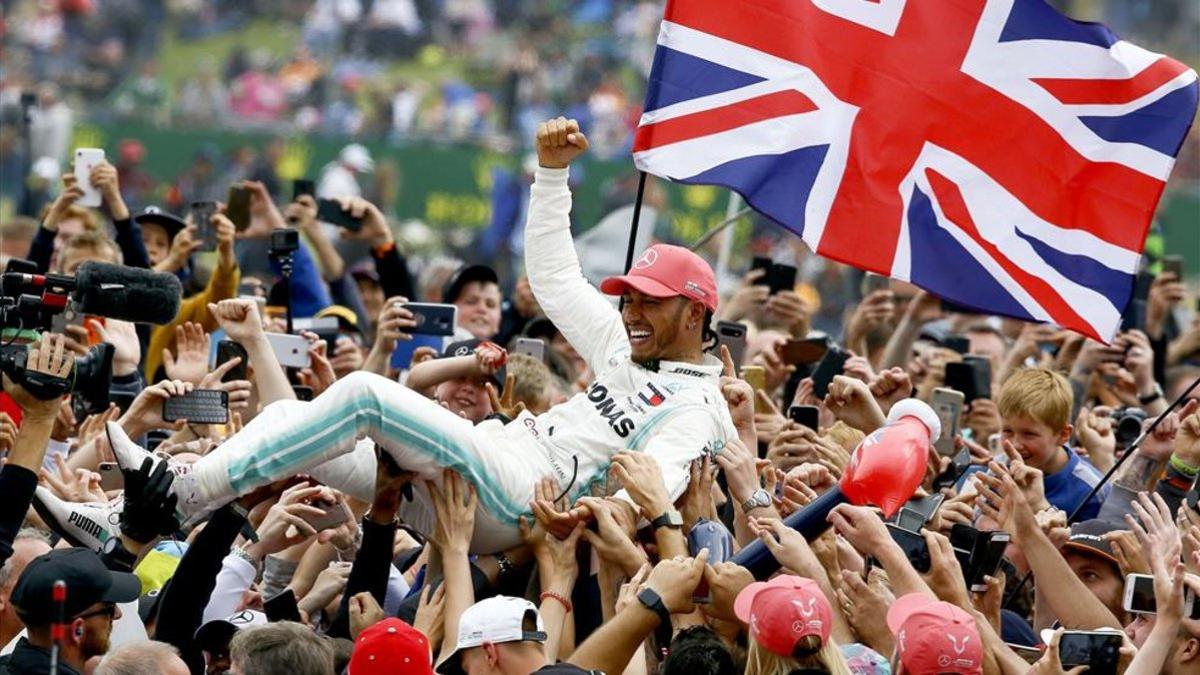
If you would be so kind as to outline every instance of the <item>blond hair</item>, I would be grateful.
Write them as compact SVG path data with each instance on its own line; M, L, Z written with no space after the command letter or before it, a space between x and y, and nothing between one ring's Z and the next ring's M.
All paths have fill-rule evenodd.
M107 262L118 265L122 263L122 254L118 244L114 241L104 232L100 230L85 230L68 239L59 253L56 262L57 271L61 273L63 264L69 251L78 250L87 250L96 252L105 258Z
M524 403L531 412L543 412L549 408L554 378L549 368L541 361L526 354L509 354L506 366L506 372L514 377L514 400Z
M801 644L813 650L811 654L797 658L782 657L764 648L754 639L750 638L744 675L787 675L793 671L802 668L825 668L832 675L852 675L835 640L831 637L822 644L817 636L809 636L802 639Z
M1066 378L1051 370L1043 368L1030 368L1018 371L1003 384L996 402L1000 415L1005 418L1016 417L1026 417L1045 425L1058 432L1068 425L1073 404L1073 392Z

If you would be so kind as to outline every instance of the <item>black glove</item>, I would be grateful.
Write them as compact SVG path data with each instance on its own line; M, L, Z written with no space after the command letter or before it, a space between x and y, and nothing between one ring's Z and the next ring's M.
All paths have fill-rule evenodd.
M136 542L147 543L159 536L170 534L178 530L179 522L176 513L177 496L168 493L175 475L168 470L168 462L161 461L151 470L154 463L151 458L146 458L138 470L121 469L124 479L124 507L119 523L121 531Z

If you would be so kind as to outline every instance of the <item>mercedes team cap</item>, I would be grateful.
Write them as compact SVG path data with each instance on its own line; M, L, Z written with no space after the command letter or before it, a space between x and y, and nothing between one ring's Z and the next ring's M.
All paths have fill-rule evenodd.
M463 671L461 665L461 656L464 650L478 647L486 643L497 644L510 642L529 641L544 643L548 638L541 618L534 604L524 599L507 596L495 596L476 603L463 612L459 620L459 629L455 652L436 670L443 675L461 675Z
M449 358L473 355L479 346L486 344L502 349L493 343L475 338L453 342L446 346L440 358ZM506 378L506 367L502 364L499 369L489 377L499 393L502 393Z
M499 278L495 270L485 265L472 264L460 267L452 274L443 287L442 302L452 304L457 300L463 289L468 283L477 282L499 284Z
M63 616L74 617L96 603L123 603L136 601L141 593L141 582L135 574L115 572L107 569L98 554L87 549L75 548L53 550L30 561L18 579L10 597L17 613L27 625L40 626L48 625L58 619L53 589L56 582L63 581L66 587Z
M939 601L923 593L911 593L898 598L887 611L886 622L895 639L898 654L906 672L969 675L980 675L983 671L984 650L978 628L972 616L951 603Z
M196 631L194 639L198 647L211 653L222 652L226 650L230 641L237 632L250 628L268 624L268 617L261 611L246 609L224 619L216 619L206 622Z
M714 273L706 261L694 252L682 247L664 244L657 244L648 248L635 262L628 274L606 278L600 285L600 290L607 295L621 295L629 288L653 297L662 298L682 296L701 303L711 311L715 312L718 304L717 286Z

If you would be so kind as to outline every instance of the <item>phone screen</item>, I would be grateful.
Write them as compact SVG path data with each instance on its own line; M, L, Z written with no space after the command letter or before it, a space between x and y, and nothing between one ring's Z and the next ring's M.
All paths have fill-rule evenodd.
M828 392L828 388L833 378L843 372L845 363L850 357L849 352L837 346L831 346L816 367L812 376L814 395L819 399L824 399Z
M192 202L189 208L190 223L196 228L196 239L200 244L197 250L202 251L215 251L217 246L216 229L211 220L217 209L217 203L209 201Z
M1088 675L1116 675L1119 656L1119 650L1123 642L1121 634L1105 632L1075 631L1064 631L1059 643L1060 663L1067 669L1077 666L1088 666Z
M225 215L234 225L238 231L243 231L250 227L250 194L248 188L237 186L231 186L229 190L226 205Z
M1126 579L1125 610L1136 613L1156 613L1156 604L1152 576L1139 574L1129 574Z
M919 532L924 526L926 522L925 518L921 513L905 508L901 508L897 515L896 521L896 525L905 530L912 532Z
M893 539L901 548L916 571L923 573L929 572L931 566L931 560L925 538L920 534L906 530L894 524L886 524Z
M1009 534L1004 532L989 532L977 539L975 550L971 557L971 564L966 581L970 589L974 592L983 592L987 590L987 584L983 577L995 575L1010 539Z

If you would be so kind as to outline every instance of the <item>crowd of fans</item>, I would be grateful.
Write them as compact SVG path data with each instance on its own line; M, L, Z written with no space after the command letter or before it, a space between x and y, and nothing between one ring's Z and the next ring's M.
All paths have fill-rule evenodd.
M1190 385L1200 377L1200 317L1182 280L1168 270L1151 279L1141 318L1107 345L1051 326L954 311L907 283L855 284L843 269L846 313L821 318L804 288L762 285L763 268L716 295L692 284L667 300L625 288L619 328L600 321L617 313L584 284L565 234L569 196L565 168L587 145L582 132L561 118L539 126L525 274L507 280L485 265L425 265L420 274L377 207L358 196L340 195L338 205L362 224L356 231L323 225L310 195L279 204L262 183L249 181L249 225L240 231L222 211L211 217L216 250L202 252L199 224L154 208L131 213L116 168L102 163L89 178L104 200L98 211L78 206L82 191L69 173L39 226L25 237L4 236L1 262L24 257L41 272L71 275L87 262L122 264L179 276L185 296L173 323L154 327L92 317L30 342L26 369L61 376L95 343L113 346L111 406L92 415L68 398L38 399L6 374L0 428L0 639L0 673L350 673L675 673L725 675L1072 672L1066 646L1078 631L1113 631L1121 643L1116 673L1180 675L1200 671L1200 625L1190 601L1200 590L1200 514L1193 485L1200 470L1200 403ZM930 449L908 521L866 506L838 505L811 541L781 522L832 490L872 450L874 434L908 397L931 403L961 380L947 375L964 362L991 373ZM589 482L588 458L517 487L500 484L542 465L533 455L503 454L490 474L444 453L458 435L498 439L545 432L561 445L577 442L566 411L583 409L599 427L600 472ZM707 382L687 419L701 428L647 437L621 419L660 406L684 376ZM164 420L164 403L194 390L225 391L230 415L225 425ZM268 336L286 332L291 321L333 319L304 330L307 367L284 368ZM416 326L413 301L456 306L454 336L432 339ZM961 538L1007 534L1001 563L977 576ZM730 557L754 544L764 545L784 569L759 581ZM745 351L716 348L696 320L746 325ZM687 332L713 352L681 365L658 359ZM1126 610L1128 574L1150 577L1154 612ZM297 472L291 450L255 454L271 434L293 449L337 450ZM818 397L813 370L836 345L852 353ZM264 252L276 233L302 233L283 284L281 258ZM626 400L605 400L618 367L651 385ZM655 247L639 269L671 257L708 269L700 259L672 247ZM505 490L531 496L518 512L497 518L495 504ZM730 430L721 443L692 448L680 440L711 427ZM376 469L363 480L337 479L337 467L361 468L363 454ZM222 340L236 342L243 357L213 359ZM208 484L217 457L226 485ZM804 405L817 412L815 422L790 414ZM440 468L405 463L428 455ZM624 345L611 357L596 341ZM325 415L352 394L356 405ZM774 262L796 262L790 246Z

